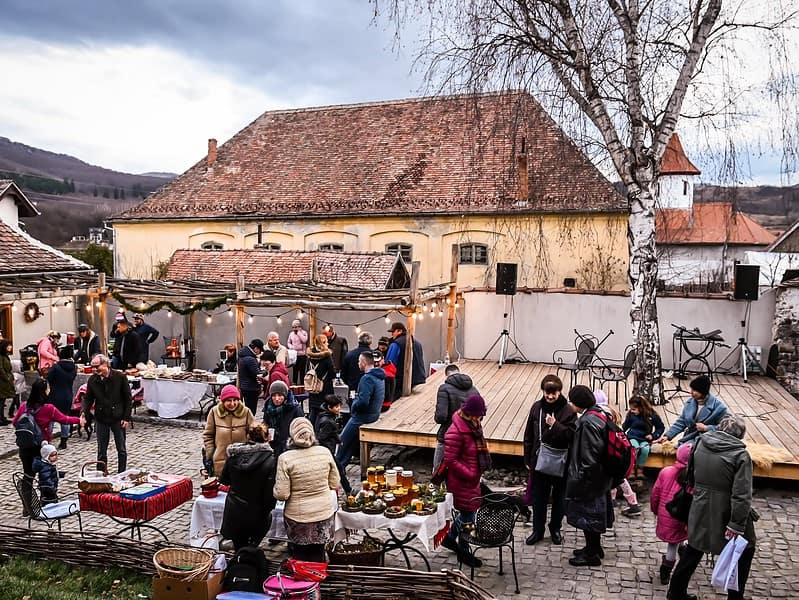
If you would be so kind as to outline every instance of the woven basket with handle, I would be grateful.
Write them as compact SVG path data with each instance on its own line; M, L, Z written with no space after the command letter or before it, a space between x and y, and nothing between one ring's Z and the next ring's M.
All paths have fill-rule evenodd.
M163 577L187 581L200 580L206 578L214 562L214 553L208 550L192 548L166 548L156 552L153 556L153 562L159 577Z

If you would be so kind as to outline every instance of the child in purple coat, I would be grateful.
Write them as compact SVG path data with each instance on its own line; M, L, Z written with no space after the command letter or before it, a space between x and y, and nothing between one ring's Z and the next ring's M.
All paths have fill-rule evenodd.
M660 569L660 582L665 585L669 582L671 572L676 562L679 548L687 538L687 524L675 519L668 513L666 506L681 488L687 476L687 466L691 452L691 444L684 444L678 448L675 463L671 466L662 469L651 492L650 499L650 508L657 518L656 534L659 539L667 543L667 551L663 557Z

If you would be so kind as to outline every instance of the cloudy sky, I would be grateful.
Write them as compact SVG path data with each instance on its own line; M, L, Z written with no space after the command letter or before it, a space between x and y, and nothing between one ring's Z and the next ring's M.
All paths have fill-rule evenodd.
M373 5L365 0L0 0L3 27L0 33L0 70L5 76L0 91L0 136L52 151L67 153L97 165L130 172L164 171L181 172L204 155L209 136L224 141L266 110L393 99L419 95L425 91L422 75L412 71L415 35L404 36L404 46L397 47L391 26L373 21ZM780 183L779 158L768 146L747 155L745 169L752 177L742 183ZM711 166L701 155L694 159L710 175Z

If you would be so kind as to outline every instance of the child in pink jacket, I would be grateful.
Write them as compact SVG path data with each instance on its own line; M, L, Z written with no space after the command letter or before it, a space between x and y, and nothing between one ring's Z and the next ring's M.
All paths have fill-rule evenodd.
M681 488L684 480L687 475L687 465L691 452L691 444L683 444L678 448L675 463L671 466L662 469L651 492L650 499L651 510L657 516L656 534L659 539L667 543L667 550L660 567L660 580L663 585L668 584L672 570L676 562L679 548L687 538L687 524L677 520L668 513L666 506Z

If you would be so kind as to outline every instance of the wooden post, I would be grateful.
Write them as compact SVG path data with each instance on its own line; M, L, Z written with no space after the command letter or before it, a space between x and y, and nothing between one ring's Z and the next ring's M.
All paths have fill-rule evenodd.
M107 294L106 283L106 275L103 273L98 273L98 294L96 303L98 311L98 322L99 331L96 332L100 340L100 348L103 353L107 353L107 349L108 335L109 331L107 326L106 303Z
M311 308L308 310L309 320L309 340L308 345L311 346L313 345L313 338L315 337L317 329L317 312L316 308Z
M187 370L191 371L194 367L195 359L197 351L196 334L196 312L191 312L188 317L188 336L192 341L191 355L186 351Z
M450 281L450 287L448 295L449 303L447 313L448 316L447 321L446 352L450 355L450 360L454 360L455 354L455 334L456 312L455 305L457 297L457 282L460 253L459 245L453 243L452 248L451 264Z
M415 326L416 320L415 315L418 291L418 284L420 265L420 261L412 261L412 267L409 312L407 318L407 329L403 370L403 388L401 394L403 396L410 396L412 387L413 342L415 331Z
M239 301L244 300L243 296L247 294L244 289L245 283L243 275L237 276L236 293L237 302L234 306L235 330L235 335L237 351L244 346L244 306Z

